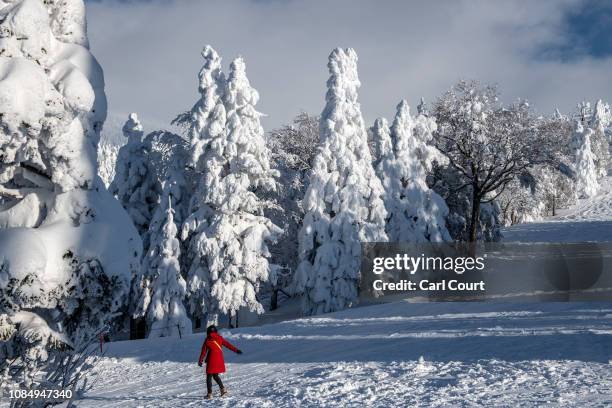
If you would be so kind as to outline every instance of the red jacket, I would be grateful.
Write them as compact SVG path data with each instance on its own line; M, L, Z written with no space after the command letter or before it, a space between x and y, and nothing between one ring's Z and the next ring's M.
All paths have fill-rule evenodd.
M216 374L225 372L224 358L223 356L222 345L233 351L238 353L238 349L217 333L212 332L204 341L199 359L201 365L206 357L206 374Z

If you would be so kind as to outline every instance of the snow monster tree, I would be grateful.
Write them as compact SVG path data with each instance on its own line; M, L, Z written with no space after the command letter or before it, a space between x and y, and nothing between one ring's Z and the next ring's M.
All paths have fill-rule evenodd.
M102 69L88 49L83 1L79 0L47 1L24 0L0 3L0 177L0 372L2 383L28 386L50 380L51 367L68 350L79 350L112 321L122 309L129 289L130 276L138 269L141 249L140 239L127 214L108 192L96 173L96 149L106 114L106 102ZM42 366L46 369L35 375Z
M231 325L236 323L237 311L242 308L261 313L263 308L256 296L261 284L268 279L270 269L268 259L270 255L268 244L275 241L282 230L264 215L265 201L261 195L275 189L278 172L270 167L270 154L260 122L261 114L256 109L260 94L249 84L243 59L237 58L231 62L227 78L221 71L221 59L212 47L206 46L202 53L205 63L199 74L199 90L201 97L190 111L178 117L175 122L186 126L193 150L191 164L199 178L181 234L182 240L189 243L186 256L188 260L187 285L190 310L195 319L205 318L207 325L217 323L221 314L229 315Z
M319 314L343 309L350 306L356 301L360 266L361 242L386 242L385 219L387 215L383 200L383 187L374 170L368 144L367 135L358 100L359 81L357 71L357 55L354 50L337 48L330 55L328 65L330 77L327 83L326 105L321 116L319 150L314 160L309 186L303 201L305 215L299 238L299 249L300 261L295 278L296 290L304 294L303 313L308 314Z

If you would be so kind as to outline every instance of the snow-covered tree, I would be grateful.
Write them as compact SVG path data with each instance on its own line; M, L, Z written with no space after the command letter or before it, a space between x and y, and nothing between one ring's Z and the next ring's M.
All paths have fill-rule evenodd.
M142 127L135 114L131 114L123 129L124 134L129 141L119 151L115 177L109 191L115 193L139 230L143 246L143 255L155 250L158 243L151 241L151 236L158 233L162 226L161 221L165 215L165 210L163 193L165 188L173 198L173 217L178 226L184 219L191 189L190 181L192 171L185 169L189 154L189 145L182 137L167 131L154 131L143 138ZM147 289L149 272L147 268L140 268L138 273L132 275L129 309L132 318L143 317L139 303ZM138 321L132 321L132 325L137 325Z
M609 107L599 99L594 108L590 102L583 101L578 104L577 111L574 115L574 131L570 146L573 150L574 156L577 154L583 143L583 133L591 129L590 136L590 142L593 162L595 166L598 179L607 175L608 167L610 161L609 144L609 135L606 131L607 124L609 123Z
M105 186L109 187L115 177L115 171L119 149L117 146L107 143L101 142L98 147L97 157L98 169L98 174L104 183Z
M179 115L174 119L173 123L181 127L187 128L187 136L191 144L191 152L190 165L202 172L206 160L205 149L211 138L216 138L225 131L226 119L226 111L222 100L225 90L226 80L221 68L221 59L217 52L209 45L203 48L201 55L204 59L204 63L198 75L200 99L195 103L191 110Z
M192 327L191 322L187 315L183 302L186 295L186 284L182 276L179 260L180 256L180 243L177 237L178 230L174 220L174 211L172 207L173 198L171 191L173 187L171 179L168 178L160 204L157 208L150 227L150 245L142 263L140 298L134 316L139 317L144 316L147 323L148 337L158 337L177 336L191 333Z
M298 234L304 215L302 201L307 187L308 173L311 169L319 139L319 117L302 112L293 119L292 123L273 130L269 134L268 141L273 165L280 173L277 189L270 194L270 199L277 203L265 212L273 222L283 228L283 234L276 243L269 247L272 254L271 262L278 266L271 271L269 282L271 287L270 311L276 309L278 305L278 293L280 289L293 290L290 285L298 263Z
M505 189L508 184L532 165L549 159L548 145L542 142L530 106L524 101L505 107L500 105L497 90L493 87L482 87L476 82L460 82L436 102L434 109L437 126L434 136L436 146L448 157L450 164L455 170L451 176L459 176L456 189L469 189L469 212L459 216L467 220L469 226L466 239L472 243L478 239L479 214L482 203L490 202Z
M465 180L459 172L453 167L449 165L434 165L432 176L431 188L435 191L443 198L449 209L449 213L447 217L446 224L449 233L453 240L460 241L466 241L469 233L471 206L471 196L469 188L465 188ZM481 240L489 242L499 241L501 238L501 230L500 209L495 200L481 203L481 211L478 218L476 227L477 231L477 240Z
M389 124L385 118L377 118L370 130L373 152L372 151L373 161L373 165L377 174L381 181L385 190L386 190L392 187L387 184L390 180L389 176L392 170L388 168L394 164L395 157Z
M150 168L151 163L148 159L148 154L143 139L143 127L135 113L131 113L122 129L127 141L119 150L116 163L115 176L108 189L116 197L129 214L141 235L147 231L154 211L158 201L159 193L155 184L155 178ZM147 244L145 241L145 249Z
M594 196L599 189L598 174L595 164L594 155L591 149L591 137L594 132L591 128L584 129L579 121L576 125L576 138L581 141L580 146L576 153L575 169L576 177L576 183L578 194L580 198L586 198Z
M593 131L590 137L591 147L594 157L594 163L596 167L598 179L607 176L610 163L610 131L609 127L612 116L610 112L610 107L601 100L598 100L595 105L588 126Z
M426 182L427 173L432 167L434 162L445 163L445 159L436 148L428 144L432 138L432 133L436 128L434 120L421 114L416 119L411 116L407 102L403 100L397 105L397 112L391 130L391 136L395 161L393 168L388 170L388 174L381 174L385 169L378 173L383 177L396 179L390 183L391 189L385 189L385 203L389 214L386 230L390 241L397 242L421 242L430 241L435 242L450 241L450 236L445 225L448 208L443 199L434 191L430 190Z
M48 386L58 387L69 371L55 378L33 377L31 373L56 361L58 348L77 350L108 327L123 310L128 291L130 275L138 269L141 249L140 239L128 216L97 177L96 155L100 132L106 116L106 102L102 69L88 49L84 16L84 4L81 0L53 1L24 0L0 3L1 26L0 91L2 110L0 117L0 245L0 321L3 333L0 348L0 372L13 383L31 388L39 381L49 380Z
M321 116L319 152L314 160L309 186L304 199L305 215L299 238L300 263L296 275L296 288L304 293L303 311L307 314L325 313L351 306L357 300L361 250L360 243L388 241L384 229L386 214L383 199L383 188L375 173L368 145L368 139L358 100L359 81L357 71L357 55L354 50L337 48L330 55L328 65L330 77L327 83L326 105Z
M267 259L270 255L267 244L282 231L263 215L265 203L259 196L260 191L275 188L274 176L278 174L270 168L269 154L260 122L261 114L254 109L259 97L257 91L251 87L246 75L244 60L238 58L231 63L228 77L225 82L220 73L212 83L200 82L201 99L218 98L224 105L216 104L211 115L193 115L189 131L193 140L197 137L200 152L199 157L194 157L196 168L202 175L191 202L189 214L182 227L182 239L189 242L187 257L190 263L187 279L191 312L195 318L206 317L209 323L217 322L220 313L228 314L231 319L242 306L257 312L264 312L256 296L262 281L268 279L269 267ZM199 78L210 76L204 71L215 65L209 62L206 55L215 55L208 46L204 51L205 65ZM196 106L210 106L203 101L199 101Z

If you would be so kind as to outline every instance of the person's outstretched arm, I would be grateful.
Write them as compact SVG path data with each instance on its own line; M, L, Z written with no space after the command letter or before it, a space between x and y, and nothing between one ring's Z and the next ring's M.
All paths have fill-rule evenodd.
M206 341L203 342L201 353L198 361L198 365L201 366L206 355L207 349L206 345Z
M242 351L237 348L233 345L223 338L222 344L226 347L232 351L233 351L238 354L242 354Z

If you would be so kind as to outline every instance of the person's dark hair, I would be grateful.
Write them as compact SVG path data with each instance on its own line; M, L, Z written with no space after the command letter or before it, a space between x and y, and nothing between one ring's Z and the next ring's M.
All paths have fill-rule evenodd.
M209 335L212 333L216 333L217 331L217 327L215 325L211 325L209 326L208 326L206 331L208 336Z

